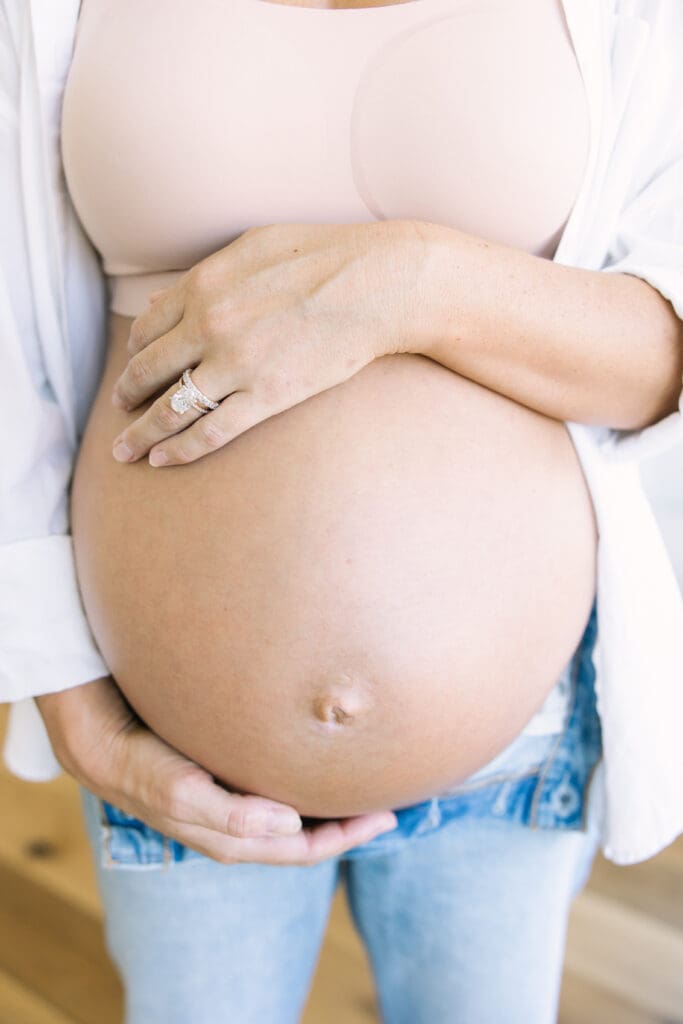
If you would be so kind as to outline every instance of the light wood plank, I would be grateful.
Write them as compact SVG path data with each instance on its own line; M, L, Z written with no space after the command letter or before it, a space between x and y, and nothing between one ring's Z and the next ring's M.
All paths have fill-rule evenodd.
M365 951L352 922L343 890L338 888L333 901L325 940L313 983L301 1024L376 1024L380 1019L376 1007L374 986Z
M101 922L55 893L0 862L0 967L37 996L80 1024L119 1024L122 1000L121 985L107 955L103 939Z
M5 771L0 771L0 802L2 826L0 830L0 861L31 879L38 885L48 888L87 913L98 917L101 913L91 853L85 834L76 784L65 774L50 783L31 783L20 780Z
M619 868L600 857L596 858L591 876L589 888L614 901L646 914L679 929L683 927L683 841L672 845L650 860L624 868Z
M0 968L0 1024L75 1024L73 1018L63 1014L54 1007L45 1002Z
M54 1024L120 1024L121 988L103 947L100 906L91 854L84 832L77 787L66 774L48 784L25 783L0 770L0 1024L35 1024ZM571 914L559 1024L683 1024L683 839L651 860L628 868L617 867L598 856L588 885L575 904ZM373 982L365 951L353 925L341 886L333 900L329 926L301 1024L374 1024L379 1021ZM5 710L0 707L0 741Z
M618 994L646 1012L675 1021L679 1020L683 1007L683 934L669 925L614 902L595 892L584 892L575 903L571 916L566 955L566 967L575 974L607 990Z
M90 849L85 834L76 782L64 773L49 783L30 783L19 779L0 766L0 861L87 912L99 917L101 913ZM8 708L0 704L0 749L3 741Z
M613 993L602 989L573 974L570 970L566 970L564 975L558 1019L558 1024L666 1024L659 1016L649 1014Z
M0 861L16 870L92 914L99 915L100 911L94 869L82 819L77 784L66 772L50 782L26 782L0 767ZM0 705L0 749L4 736L7 708Z

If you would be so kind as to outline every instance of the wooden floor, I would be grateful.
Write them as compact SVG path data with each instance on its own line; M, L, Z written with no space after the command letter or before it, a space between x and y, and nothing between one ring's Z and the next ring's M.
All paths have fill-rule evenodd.
M36 785L22 782L0 770L0 1024L121 1024L121 988L103 944L100 908L75 785L65 774L52 783ZM679 841L650 862L620 869L598 857L588 886L574 904L569 934L559 1024L683 1024L683 841ZM327 934L302 1024L371 1024L378 1021L371 978L362 946L354 930L340 888L334 901Z

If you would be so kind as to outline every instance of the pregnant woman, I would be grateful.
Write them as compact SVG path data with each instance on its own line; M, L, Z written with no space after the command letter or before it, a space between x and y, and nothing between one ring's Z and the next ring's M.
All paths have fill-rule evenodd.
M601 553L609 513L581 424L608 424L609 437L680 427L681 319L663 286L613 259L583 268L570 246L589 219L608 128L600 136L594 63L610 24L607 12L560 0L430 0L324 7L263 0L163 4L85 0L71 9L73 36L58 93L57 152L81 244L100 273L103 363L96 394L86 390L69 498L78 589L103 669L33 691L56 756L79 781L105 909L109 947L125 983L128 1024L297 1021L305 1000L332 895L341 877L373 966L383 1018L389 1022L551 1022L556 1018L567 911L588 870L605 822L596 768L605 760L596 674L598 619L616 607ZM661 14L652 38L665 40L671 29ZM660 558L662 594L670 581Z

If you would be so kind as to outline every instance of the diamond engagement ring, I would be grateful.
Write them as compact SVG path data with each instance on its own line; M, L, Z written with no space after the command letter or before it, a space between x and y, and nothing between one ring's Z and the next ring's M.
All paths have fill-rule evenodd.
M177 389L171 397L170 402L172 409L179 413L183 413L192 408L202 413L206 413L218 407L220 403L212 400L196 387L190 376L190 368L183 372L182 379Z

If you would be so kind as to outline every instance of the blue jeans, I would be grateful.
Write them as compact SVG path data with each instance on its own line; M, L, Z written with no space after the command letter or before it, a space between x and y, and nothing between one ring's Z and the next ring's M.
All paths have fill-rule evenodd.
M105 915L108 946L126 987L126 1024L292 1024L299 1019L321 943L332 896L340 880L344 884L352 915L370 959L385 1024L552 1024L556 1019L567 917L571 901L585 881L598 845L599 823L588 816L588 789L601 749L600 725L595 705L592 653L598 629L595 604L583 637L565 673L570 686L566 723L560 733L519 737L494 760L453 790L397 812L398 828L313 867L280 867L258 864L222 865L159 833L82 789L87 830L93 848Z

